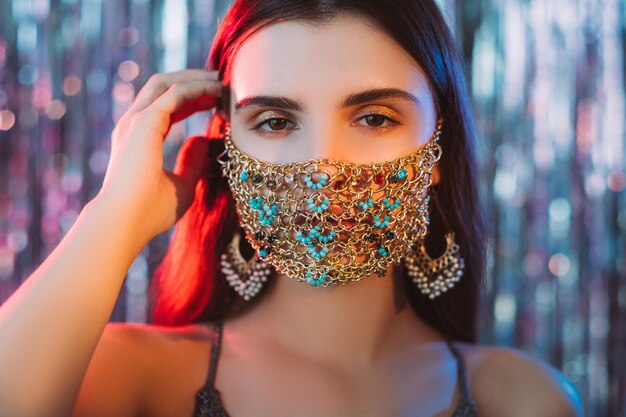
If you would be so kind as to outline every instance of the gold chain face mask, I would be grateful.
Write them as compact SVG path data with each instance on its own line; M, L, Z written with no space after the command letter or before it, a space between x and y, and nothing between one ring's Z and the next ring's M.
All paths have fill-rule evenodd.
M264 162L245 154L232 143L229 124L225 129L225 149L217 159L228 182L235 201L238 218L247 240L261 259L289 277L316 286L324 286L349 283L374 274L385 276L388 265L398 265L403 257L415 250L413 246L425 236L429 224L427 190L431 182L431 170L442 154L438 143L442 122L440 118L433 134L427 143L415 152L392 161L380 163L359 164L323 159L281 164Z

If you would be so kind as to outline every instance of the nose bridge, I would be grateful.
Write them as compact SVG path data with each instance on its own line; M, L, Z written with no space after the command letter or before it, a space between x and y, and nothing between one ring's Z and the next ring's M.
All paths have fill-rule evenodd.
M331 115L326 115L323 119L313 121L310 131L311 134L309 138L312 159L330 159L338 161L342 161L349 155L345 155L341 133L337 126L333 123Z
M328 159L336 161L345 161L342 151L341 139L336 127L326 120L325 122L318 122L310 131L311 135L308 139L311 143L310 148L310 159L320 160L324 159ZM332 177L338 172L338 168L330 164L318 165L318 169L327 173Z
M307 139L310 141L311 159L334 159L336 143L335 133L332 128L328 123L317 123L310 131L310 137Z

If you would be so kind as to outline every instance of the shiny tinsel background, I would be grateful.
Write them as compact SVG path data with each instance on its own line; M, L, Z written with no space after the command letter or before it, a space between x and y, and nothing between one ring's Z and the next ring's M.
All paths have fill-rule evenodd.
M588 416L626 416L626 267L625 256L626 204L626 99L625 95L626 7L623 0L511 0L492 2L477 0L439 0L463 50L481 138L481 161L485 198L494 208L494 243L489 259L489 272L481 329L481 343L515 346L558 367L578 387ZM230 2L217 0L0 0L0 302L8 298L59 243L83 207L98 192L108 162L111 130L147 80L153 73L203 67L217 25ZM130 268L111 321L145 322L148 281L167 247L170 231L152 240ZM165 144L166 168L172 169L178 147L187 136L204 132L209 113L199 113L173 127Z

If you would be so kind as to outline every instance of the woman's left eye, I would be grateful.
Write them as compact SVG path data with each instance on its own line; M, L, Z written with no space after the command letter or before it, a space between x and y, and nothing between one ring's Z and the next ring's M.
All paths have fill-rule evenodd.
M366 128L379 131L391 129L394 125L399 125L400 123L394 119L386 115L374 112L365 115L356 120L364 120L367 125L360 125ZM390 122L386 125L382 125L386 122Z

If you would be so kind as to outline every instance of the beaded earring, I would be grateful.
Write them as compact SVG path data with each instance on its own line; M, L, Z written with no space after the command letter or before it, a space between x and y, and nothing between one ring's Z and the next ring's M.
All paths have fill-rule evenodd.
M221 255L221 270L224 274L228 283L245 301L249 301L257 295L262 288L268 277L272 271L270 266L259 258L257 254L248 260L243 257L240 250L241 232L235 232L226 252Z
M409 276L421 291L422 294L428 295L430 299L434 299L453 287L462 278L464 271L465 263L459 252L460 248L458 244L454 241L454 232L449 232L445 235L446 241L446 248L443 254L434 259L429 256L424 245L423 240L418 248L404 258L404 262ZM450 229L435 194L433 193L435 204L446 226Z

